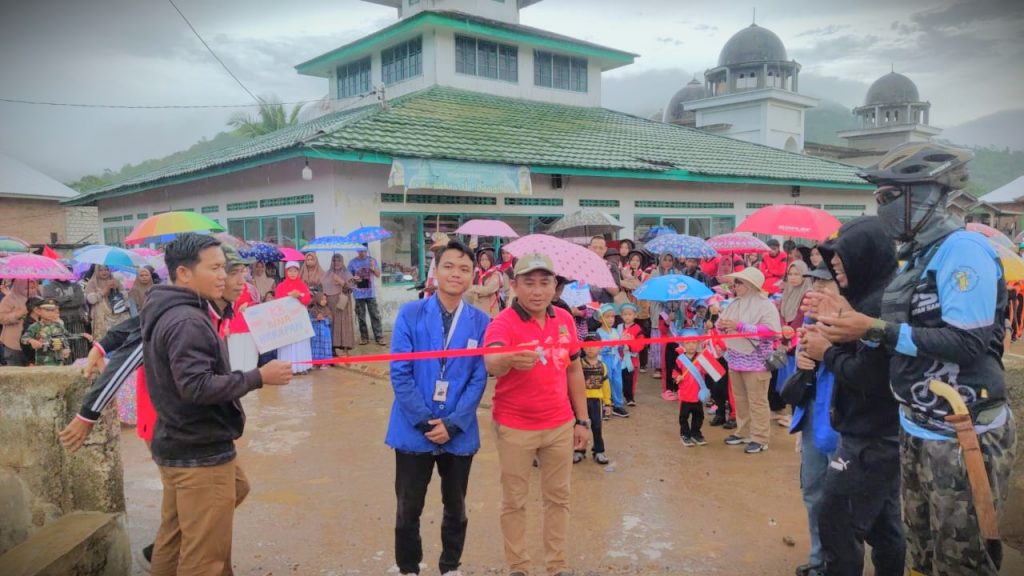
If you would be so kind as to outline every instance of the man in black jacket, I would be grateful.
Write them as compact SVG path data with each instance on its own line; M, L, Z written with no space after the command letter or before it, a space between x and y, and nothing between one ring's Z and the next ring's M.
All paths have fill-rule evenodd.
M234 441L242 435L245 419L239 399L247 393L265 385L284 385L291 379L290 365L275 362L249 372L230 372L225 344L219 339L207 305L223 296L226 278L225 257L218 241L210 236L185 234L166 246L165 259L172 285L158 285L150 290L142 314L143 362L149 393L158 416L150 451L159 468L164 489L161 518L152 558L152 575L173 576L179 573L216 576L231 574L231 546L234 508L249 490L246 477L237 463Z
M825 575L863 575L865 539L872 547L872 559L877 576L903 576L905 560L905 544L900 511L899 427L898 406L889 386L889 358L883 347L862 341L833 345L811 326L802 340L803 351L813 359L825 361L826 368L836 374L831 409L831 423L840 434L839 446L830 461L819 525L820 536L826 559ZM897 267L894 247L876 217L862 217L844 224L835 239L818 248L835 273L843 295L853 310L871 316L879 316L883 293ZM822 298L813 292L807 300L813 309Z

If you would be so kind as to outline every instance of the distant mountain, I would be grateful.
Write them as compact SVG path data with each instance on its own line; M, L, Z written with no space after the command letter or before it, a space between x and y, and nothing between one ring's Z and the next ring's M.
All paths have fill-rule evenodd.
M1024 150L1024 108L998 112L945 129L939 138L963 146L1018 150Z
M858 128L858 121L849 108L835 101L821 99L817 107L809 109L805 112L805 142L834 145L847 146L847 141L838 137L837 132Z

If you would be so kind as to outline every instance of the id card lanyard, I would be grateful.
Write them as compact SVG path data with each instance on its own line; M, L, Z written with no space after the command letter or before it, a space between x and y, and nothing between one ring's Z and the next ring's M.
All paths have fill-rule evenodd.
M447 351L449 349L452 338L457 329L457 325L464 307L465 303L461 300L453 316L447 336L444 343L444 350ZM440 372L439 379L444 381L446 372L447 358L440 358Z

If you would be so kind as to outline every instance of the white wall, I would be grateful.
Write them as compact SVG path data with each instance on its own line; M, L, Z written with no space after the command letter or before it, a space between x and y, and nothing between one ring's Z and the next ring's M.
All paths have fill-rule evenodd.
M518 0L421 0L417 3L410 5L409 0L401 0L400 17L406 18L426 10L444 10L459 11L491 19L514 23L519 23Z

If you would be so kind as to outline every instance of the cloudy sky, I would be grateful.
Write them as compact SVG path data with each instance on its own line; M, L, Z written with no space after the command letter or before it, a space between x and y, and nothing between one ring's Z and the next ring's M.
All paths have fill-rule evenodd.
M606 105L646 116L692 76L714 65L722 46L734 32L750 24L755 6L758 23L780 35L792 57L802 64L801 91L852 107L860 103L870 83L893 67L915 80L923 97L933 103L932 124L948 127L1003 110L1024 107L1024 2L1017 0L867 0L828 3L817 0L770 0L727 2L719 0L547 0L522 12L523 23L641 54L635 65L605 74ZM245 105L252 100L209 54L166 0L12 1L0 2L0 98L106 105ZM315 100L327 93L326 80L296 75L294 65L392 23L395 10L357 0L174 0L219 56L252 92L286 101ZM34 106L0 102L0 152L16 157L63 181L172 153L223 130L231 109L138 110Z

